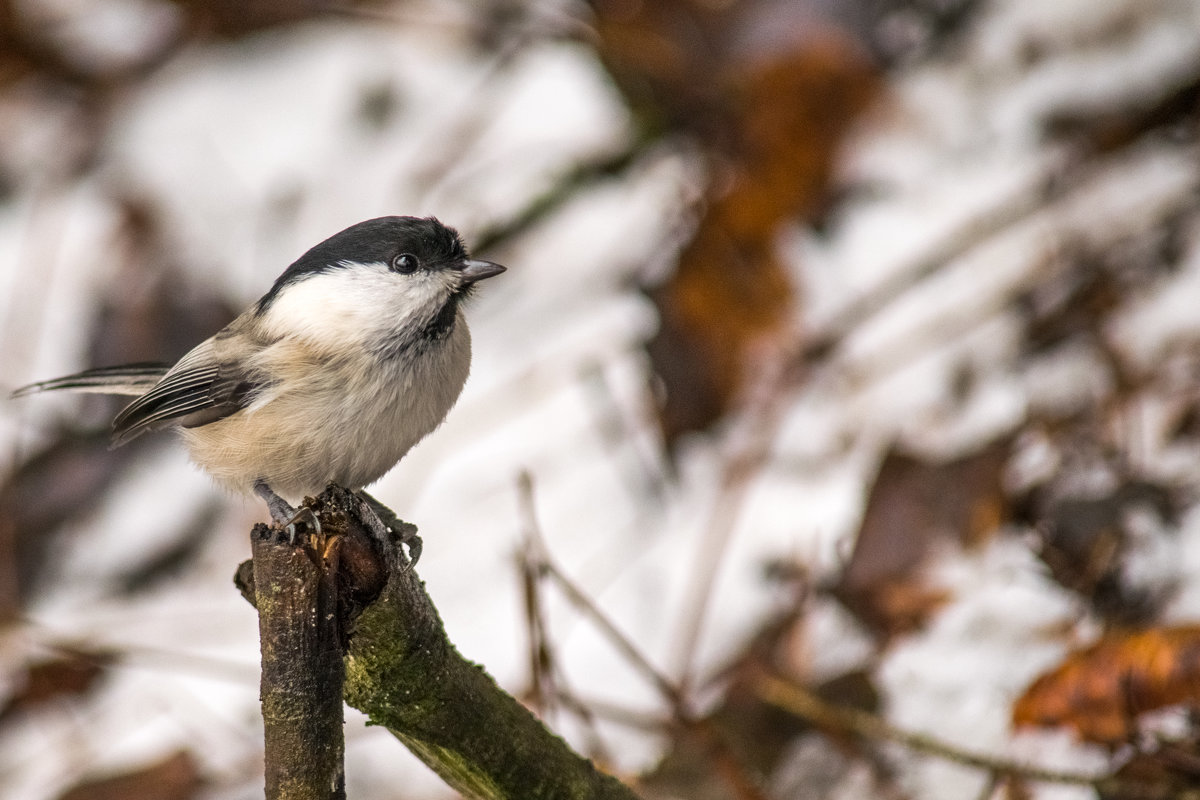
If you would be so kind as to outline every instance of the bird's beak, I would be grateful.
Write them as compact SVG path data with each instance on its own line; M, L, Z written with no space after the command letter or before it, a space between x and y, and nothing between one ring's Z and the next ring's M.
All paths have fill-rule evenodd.
M461 273L464 284L470 284L499 274L506 271L506 267L492 262L472 259L468 259L463 262Z

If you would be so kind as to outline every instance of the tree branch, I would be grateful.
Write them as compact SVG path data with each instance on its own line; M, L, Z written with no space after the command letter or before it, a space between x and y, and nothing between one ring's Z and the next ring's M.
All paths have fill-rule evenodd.
M619 781L603 773L550 731L528 710L500 688L480 667L462 658L448 638L438 614L416 573L410 569L395 535L388 542L376 542L357 516L362 504L348 491L332 486L317 499L305 502L318 518L327 543L318 559L307 548L281 545L292 552L292 579L276 581L272 590L253 592L259 603L288 608L302 620L312 620L315 606L280 599L281 593L305 593L304 575L314 562L323 564L338 605L333 624L345 643L345 701L367 714L371 724L383 725L452 787L467 797L488 800L636 800L636 795ZM304 690L328 698L329 685L317 685L294 663L279 679L288 685L285 697ZM264 715L278 711L274 703L268 706L264 687ZM255 552L254 585L261 580Z
M323 557L304 546L296 547L277 531L259 523L252 532L254 598L259 617L262 668L260 689L264 726L266 800L345 800L342 692L344 669L338 631L337 604L334 576Z

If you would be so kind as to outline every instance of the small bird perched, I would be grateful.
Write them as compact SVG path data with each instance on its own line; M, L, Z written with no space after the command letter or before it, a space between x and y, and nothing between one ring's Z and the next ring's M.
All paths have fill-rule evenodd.
M461 306L477 282L504 272L504 266L470 258L457 232L432 218L389 216L357 223L315 246L288 267L265 295L228 325L171 365L140 364L96 369L20 388L14 397L52 389L138 396L113 422L113 447L149 431L175 427L182 435L194 462L222 485L238 492L254 491L265 499L276 521L296 519L288 502L321 492L330 482L355 491L379 478L443 421L463 388L470 366L470 336Z

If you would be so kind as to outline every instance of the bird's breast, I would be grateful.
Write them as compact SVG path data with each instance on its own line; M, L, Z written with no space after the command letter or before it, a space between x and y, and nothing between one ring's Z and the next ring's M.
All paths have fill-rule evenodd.
M292 502L321 492L330 481L354 490L377 480L442 421L461 393L470 367L470 334L460 314L449 336L400 359L384 359L360 349L353 357L337 356L299 340L280 339L262 354L257 365L272 384L249 408L209 425L182 431L194 460L222 484L237 491L249 491L256 480L264 480L279 494Z

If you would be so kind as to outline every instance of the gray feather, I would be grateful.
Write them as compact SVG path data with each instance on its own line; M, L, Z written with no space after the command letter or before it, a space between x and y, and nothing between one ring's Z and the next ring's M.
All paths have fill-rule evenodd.
M14 391L11 396L16 398L46 391L66 391L120 395L141 395L153 388L169 370L170 365L155 363L136 364L98 368L46 381L26 385Z
M146 432L175 426L196 427L222 419L249 405L264 384L249 378L234 364L217 361L212 339L192 350L151 388L122 410L113 422L113 446L119 446Z

